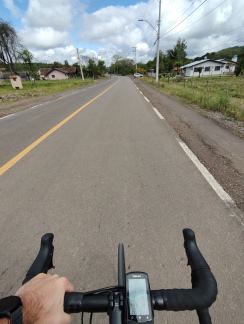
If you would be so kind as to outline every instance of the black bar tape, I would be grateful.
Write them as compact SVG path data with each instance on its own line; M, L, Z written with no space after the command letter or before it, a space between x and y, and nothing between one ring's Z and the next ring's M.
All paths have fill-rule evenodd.
M176 289L160 290L152 291L153 301L153 305L155 310L180 311L187 310L192 310L196 309L200 310L205 309L210 307L216 299L217 293L217 284L215 279L211 271L207 269L192 271L192 281L193 289Z
M77 292L74 292L70 293L65 293L64 302L64 312L71 314L71 313L88 312L99 313L103 312L107 312L109 308L109 294L93 295L86 295L82 293Z
M204 309L202 310L197 310L198 317L199 319L199 323L202 324L212 324L211 317L209 313L209 310L208 309Z

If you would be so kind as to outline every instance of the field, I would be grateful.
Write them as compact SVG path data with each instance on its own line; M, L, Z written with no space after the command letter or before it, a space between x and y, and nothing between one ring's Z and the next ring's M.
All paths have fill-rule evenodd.
M70 90L84 86L90 84L94 82L92 78L83 80L81 79L71 79L50 81L46 80L39 81L33 82L35 81L22 81L23 89L13 89L11 83L3 83L0 87L0 104L4 104L11 103L18 100L38 97L41 96L49 95L53 94L57 92L61 92Z
M167 94L179 97L185 104L194 104L206 109L223 113L224 118L237 121L244 121L244 77L242 76L237 77L233 76L223 76L219 77L205 77L197 78L199 77L182 79L177 83L177 79L171 78L169 79L165 78L161 78L159 84L155 84L155 79L150 77L142 77L140 80L155 87L160 91Z

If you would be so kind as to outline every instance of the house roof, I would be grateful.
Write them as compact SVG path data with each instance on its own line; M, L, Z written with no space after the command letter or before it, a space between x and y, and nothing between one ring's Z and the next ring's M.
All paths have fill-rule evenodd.
M53 69L49 68L40 68L39 70L39 74L42 75L46 76L48 72L49 72Z
M236 63L235 61L227 59L223 58L225 59L218 59L215 61L226 61Z
M76 67L72 67L68 68L57 68L49 69L49 70L45 75L49 74L50 73L55 70L59 71L65 74L73 74L77 72L76 69Z
M226 64L218 60L207 59L203 59L203 60L196 61L188 64L186 65L181 66L181 68L190 67L201 64L207 61L217 62L219 65L219 63L222 64Z

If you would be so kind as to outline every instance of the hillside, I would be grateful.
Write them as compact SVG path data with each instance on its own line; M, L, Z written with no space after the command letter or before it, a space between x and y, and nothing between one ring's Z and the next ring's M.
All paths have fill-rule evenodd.
M243 56L244 56L244 46L235 46L233 47L232 47L220 50L221 51L215 52L207 53L199 57L194 58L194 61L197 61L205 58L205 56L209 59L222 59L220 58L232 59L234 55L237 55L238 57L239 58Z

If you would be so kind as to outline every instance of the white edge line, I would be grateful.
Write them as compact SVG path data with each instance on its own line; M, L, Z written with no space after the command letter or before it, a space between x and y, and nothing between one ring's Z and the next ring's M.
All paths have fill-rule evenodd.
M160 119L164 119L164 118L159 112L157 109L153 107L154 110L159 117Z
M142 94L143 94L140 90L139 92Z
M208 182L221 199L226 202L234 204L234 202L232 198L228 195L222 187L214 178L211 174L206 168L198 159L188 147L185 143L178 139L177 139L180 145L185 152L192 161L196 166L203 176Z
M150 102L148 98L144 96L144 97L147 102Z
M1 119L3 119L11 116L15 114L11 114L0 118Z

